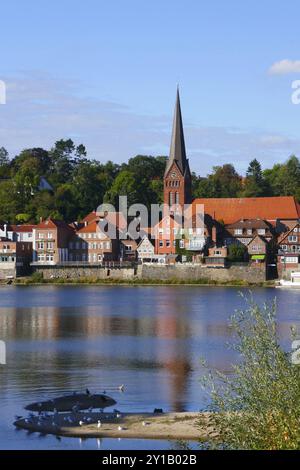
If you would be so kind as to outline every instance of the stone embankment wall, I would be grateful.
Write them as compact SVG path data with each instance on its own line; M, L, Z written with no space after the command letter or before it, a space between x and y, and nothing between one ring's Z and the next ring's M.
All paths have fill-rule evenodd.
M15 278L16 276L16 267L14 263L9 263L3 262L1 263L0 274L0 278L1 280L8 279L12 277Z
M107 268L100 266L81 267L73 266L42 266L40 267L35 267L34 270L42 274L45 279L56 279L61 278L65 279L76 280L82 278L108 279L109 278L114 279L125 280L129 280L134 278L136 273L136 268L120 267Z
M188 280L195 281L202 279L219 282L244 281L254 283L264 282L266 279L266 270L264 265L260 266L240 265L232 265L227 268L206 267L200 264L182 265L178 264L173 266L171 265L167 266L151 265L144 264L146 265L141 266L141 272L140 276L144 279L158 279L165 280L176 279L180 281L188 282Z
M105 279L112 279L124 281L138 279L150 281L170 281L175 280L188 282L189 281L207 280L215 282L246 281L244 282L257 283L266 281L266 271L264 265L258 266L251 266L246 264L234 265L227 268L206 267L200 264L167 265L147 264L136 267L114 267L108 268L99 266L81 267L71 266L65 267L51 266L35 267L35 270L43 274L44 279L56 279L60 278L74 280L82 278Z

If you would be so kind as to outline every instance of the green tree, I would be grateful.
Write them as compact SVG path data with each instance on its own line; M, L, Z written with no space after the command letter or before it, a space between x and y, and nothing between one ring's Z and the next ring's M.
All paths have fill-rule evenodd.
M234 243L234 244L229 245L228 250L228 259L231 261L245 261L247 251L246 247L242 244L238 244Z
M276 319L276 303L260 307L250 299L246 308L235 313L232 317L229 325L233 335L233 342L231 348L237 353L237 361L228 375L211 369L202 381L206 389L210 394L210 414L207 414L200 424L214 431L214 437L208 439L208 448L234 449L245 450L283 450L300 448L300 367L292 363L289 354L282 349L278 335L278 325Z
M268 183L265 179L262 172L261 166L257 159L255 159L250 162L246 175L244 186L242 193L242 197L255 197L268 196L271 192Z

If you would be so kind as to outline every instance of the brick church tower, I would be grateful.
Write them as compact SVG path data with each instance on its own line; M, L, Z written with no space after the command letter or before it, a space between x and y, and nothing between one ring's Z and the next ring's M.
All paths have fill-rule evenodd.
M173 126L171 145L169 158L167 162L164 177L164 203L170 207L174 207L175 211L177 205L183 206L192 202L191 180L191 176L188 159L186 158L186 154L182 119L180 103L179 90L177 89L176 103L175 108Z

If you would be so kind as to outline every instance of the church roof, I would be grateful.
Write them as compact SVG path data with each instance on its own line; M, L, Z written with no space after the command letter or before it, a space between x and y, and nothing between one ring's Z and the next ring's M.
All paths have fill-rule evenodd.
M269 221L275 221L276 219L287 220L296 219L300 218L300 206L297 202L294 197L290 196L266 197L244 198L198 198L193 201L193 205L199 204L204 204L204 212L209 215L214 219L218 221L222 221L226 224L231 224L242 219L252 219L257 218Z

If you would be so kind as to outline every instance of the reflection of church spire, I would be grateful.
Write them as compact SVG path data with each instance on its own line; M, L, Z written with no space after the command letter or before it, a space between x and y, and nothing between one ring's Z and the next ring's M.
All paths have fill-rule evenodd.
M189 325L184 317L170 313L173 301L171 300L164 315L161 311L161 315L157 317L156 332L157 336L169 339L173 339L172 347L167 356L161 358L164 369L168 372L169 378L169 400L172 410L177 412L184 411L187 398L188 381L191 370L190 360L189 345L188 339L190 335ZM180 306L177 304L175 308L180 311ZM186 308L182 306L182 311Z

